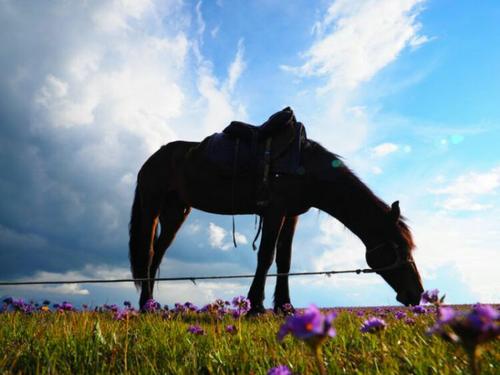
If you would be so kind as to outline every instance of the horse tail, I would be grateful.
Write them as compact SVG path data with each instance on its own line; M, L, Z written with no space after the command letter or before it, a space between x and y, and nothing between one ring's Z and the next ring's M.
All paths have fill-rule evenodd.
M149 260L149 254L144 248L144 235L142 232L142 211L143 213L141 198L139 182L138 182L136 187L135 194L131 211L131 216L129 226L129 257L131 268L133 278L138 278L147 277L147 267ZM141 281L135 281L135 285L138 290L141 286Z

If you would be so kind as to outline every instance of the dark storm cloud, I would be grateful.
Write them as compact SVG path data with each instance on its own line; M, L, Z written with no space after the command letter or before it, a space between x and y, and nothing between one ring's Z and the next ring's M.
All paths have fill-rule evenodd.
M109 10L111 4L102 2L4 2L0 4L0 174L0 265L0 280L32 275L37 271L63 273L69 270L78 270L90 264L128 268L128 221L136 175L141 164L151 152L151 139L155 145L167 142L171 129L166 124L177 110L175 97L183 98L177 89L176 66L183 56L179 49L185 44L176 29L162 39L148 33L151 26L139 25L137 34L130 25L140 24L141 9ZM120 120L120 111L126 111L131 103L118 96L127 82L118 75L132 71L131 81L142 73L151 74L149 69L157 69L159 85L172 88L170 112L160 108L170 103L158 104L160 116L154 112L157 108L146 102L132 116L151 110L152 114L136 126ZM247 262L255 256L250 252L222 252L201 243L198 237L181 234L169 253L168 258L192 262L209 261ZM138 72L134 60L131 64L127 59L134 55L134 47L140 48L150 42L151 67ZM156 127L148 128L148 118L161 117ZM105 96L112 84L116 97ZM167 61L164 66L156 66L157 61ZM130 53L126 49L127 43L132 44ZM165 59L166 54L171 54L173 58ZM199 236L206 238L205 232Z

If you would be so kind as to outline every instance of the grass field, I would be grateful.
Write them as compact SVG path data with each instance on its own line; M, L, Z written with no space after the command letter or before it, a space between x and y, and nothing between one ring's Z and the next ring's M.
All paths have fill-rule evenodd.
M229 313L219 319L207 312L202 313L194 311L170 312L160 309L155 312L140 314L131 313L119 315L118 306L107 306L96 311L79 310L61 305L57 308L37 306L35 311L5 311L0 314L0 373L82 374L137 373L166 374L267 374L270 368L285 364L296 374L317 374L317 367L308 345L288 334L282 342L277 341L277 333L286 318L269 313L255 318L235 318ZM426 334L426 330L436 321L433 306L427 312L418 314L407 308L331 309L338 314L333 323L337 335L327 340L323 346L324 365L329 374L463 374L469 373L467 357L459 346L444 341L437 336ZM498 374L500 370L500 339L484 345L480 363L481 374ZM360 328L364 320L371 316L382 317L388 325L378 333L361 333ZM227 331L227 325L235 325L232 332Z

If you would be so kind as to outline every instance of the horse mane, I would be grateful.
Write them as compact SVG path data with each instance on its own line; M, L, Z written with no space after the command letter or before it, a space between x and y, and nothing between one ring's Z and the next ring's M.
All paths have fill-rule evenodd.
M313 154L319 165L328 165L328 168L332 163L332 161L338 161L340 166L339 171L341 170L355 185L375 206L385 213L389 213L392 208L379 198L343 161L343 158L339 155L329 151L319 143L308 138L305 142L304 147L307 151ZM407 218L401 215L398 221L397 226L402 239L405 243L410 251L412 251L416 248L409 225L407 223Z

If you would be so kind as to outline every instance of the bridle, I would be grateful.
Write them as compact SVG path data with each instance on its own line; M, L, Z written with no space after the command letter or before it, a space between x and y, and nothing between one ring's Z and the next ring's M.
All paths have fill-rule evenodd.
M400 246L392 241L387 241L379 243L379 244L367 249L366 252L367 255L380 248L387 246L393 248L396 254L396 259L394 263L388 266L376 268L370 268L371 272L376 272L376 273L393 270L401 267L408 264L414 264L413 260L408 258L404 259L401 257Z

